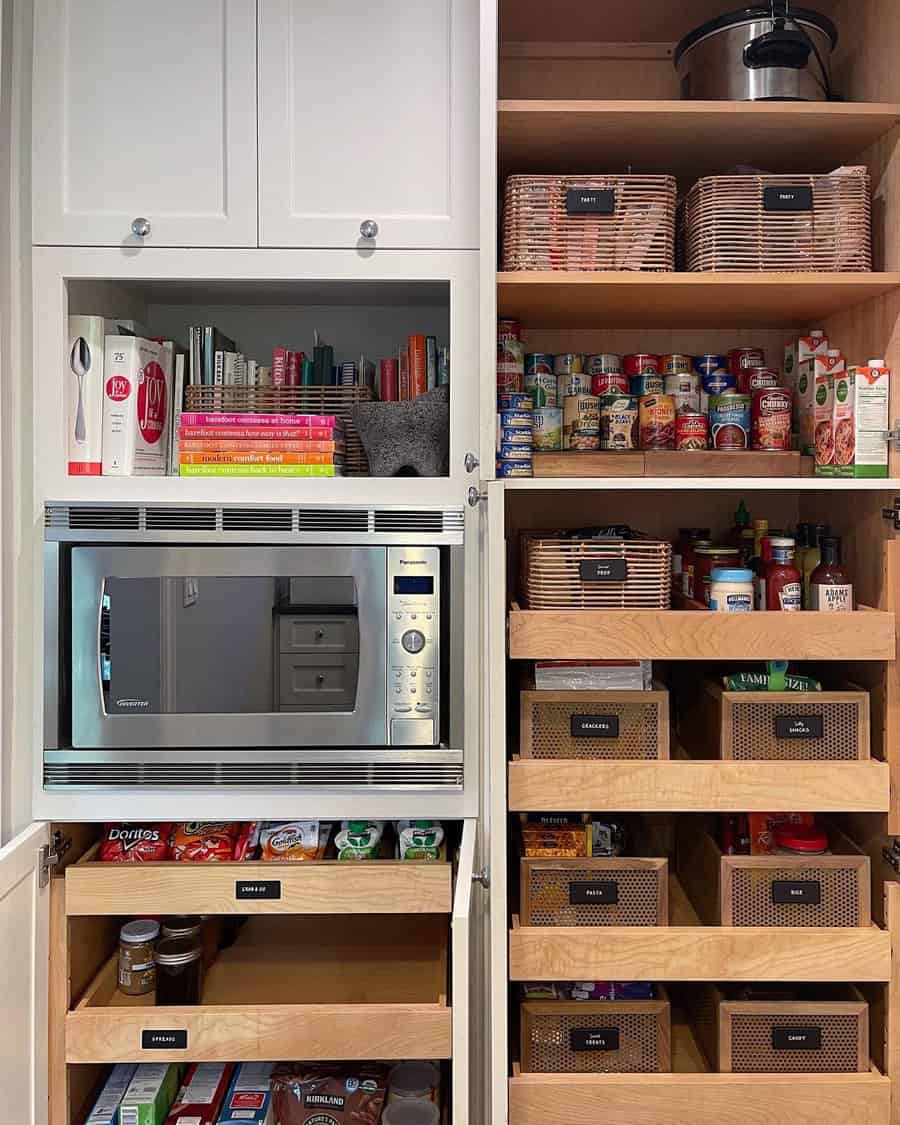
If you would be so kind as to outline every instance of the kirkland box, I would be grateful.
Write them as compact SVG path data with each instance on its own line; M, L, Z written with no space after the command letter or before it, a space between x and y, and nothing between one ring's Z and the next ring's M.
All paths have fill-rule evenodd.
M137 1064L117 1064L113 1068L90 1114L85 1121L85 1125L118 1125L120 1105L137 1069Z
M271 1075L275 1064L270 1062L240 1063L236 1069L224 1101L218 1121L219 1125L272 1125L273 1119L271 1088Z
M182 1067L178 1064L139 1064L121 1103L119 1125L163 1125L178 1091Z

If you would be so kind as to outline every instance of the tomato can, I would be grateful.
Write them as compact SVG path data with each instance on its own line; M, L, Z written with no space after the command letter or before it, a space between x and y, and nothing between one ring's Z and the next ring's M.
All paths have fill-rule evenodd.
M584 358L582 354L570 353L565 353L554 356L554 364L553 368L554 372L557 376L580 374L584 372Z
M791 391L777 386L754 389L751 396L752 449L763 451L790 451L792 447L792 415L793 399Z
M512 337L502 340L498 340L497 359L497 386L498 392L518 392L522 390L524 373L524 350L521 340Z
M698 410L682 409L676 412L675 425L675 449L685 451L702 451L708 448L709 421L707 415Z
M530 372L526 370L524 381L525 390L530 396L536 408L547 407L557 406L558 396L557 377L551 372L541 371L534 371Z
M669 354L660 357L660 373L665 376L690 374L694 371L693 364L693 357L681 354Z
M503 392L498 395L498 408L499 412L530 410L533 409L533 402L530 395L524 392Z
M700 405L700 379L696 374L689 372L678 374L670 374L665 377L664 393L673 397L675 401L676 412L685 408L695 411L699 411Z
M563 448L567 450L598 450L600 446L600 434L599 401L595 396L586 394L570 395L564 400L563 413Z
M624 356L623 363L623 370L625 374L631 376L652 374L657 376L660 372L660 356L640 353Z
M521 326L519 321L514 318L498 318L498 342L504 342L510 339L521 340Z
M629 377L629 390L632 395L639 398L649 395L660 395L664 393L664 378L657 374L642 374Z
M603 374L623 373L622 356L615 354L607 353L586 356L585 371L592 376Z
M763 349L756 347L744 347L730 350L728 354L728 371L737 378L746 368L765 367L765 353Z
M592 393L597 396L612 394L629 394L629 378L622 373L602 373L592 375Z
M675 405L671 396L661 395L650 395L639 398L639 429L641 449L648 450L673 449L675 444Z
M573 373L557 377L557 402L571 396L591 393L591 377L583 373Z
M728 368L728 360L727 356L712 353L709 353L694 357L694 369L698 375L702 377L719 373L727 372Z
M737 377L737 388L740 393L751 394L758 389L779 387L780 379L780 373L777 369L761 367L751 367L744 370Z
M600 399L600 449L605 450L634 450L638 448L639 436L638 423L639 419L638 402L634 397L626 394L607 394Z
M744 450L750 447L751 413L750 396L741 394L736 391L711 396L709 402L709 421L711 446L717 450Z
M533 434L534 450L539 451L557 451L562 449L562 410L558 408L545 407L534 410L534 429Z

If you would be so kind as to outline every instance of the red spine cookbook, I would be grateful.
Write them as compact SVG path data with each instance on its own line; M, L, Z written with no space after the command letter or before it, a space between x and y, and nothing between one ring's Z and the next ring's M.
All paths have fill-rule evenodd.
M278 387L287 385L287 350L282 347L273 348L272 359L272 385Z
M301 385L301 378L302 362L305 357L303 352L288 351L286 361L286 385L293 387L297 387Z
M414 398L427 392L427 374L426 337L422 335L410 335L408 339L409 373L409 398Z

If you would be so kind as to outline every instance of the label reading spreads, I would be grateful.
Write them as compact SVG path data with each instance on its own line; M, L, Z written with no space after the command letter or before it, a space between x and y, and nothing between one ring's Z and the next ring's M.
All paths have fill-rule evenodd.
M772 1046L775 1051L794 1050L819 1050L822 1046L822 1031L820 1027L772 1027Z
M821 883L817 880L780 880L772 882L772 903L777 904L788 904L821 905Z
M622 558L610 558L608 559L584 559L580 561L580 577L582 582L625 582L628 575L627 561Z
M187 1029L159 1030L143 1029L141 1035L141 1046L143 1050L186 1050L188 1046L188 1040Z
M812 188L808 186L771 186L764 188L763 206L765 211L794 211L807 212L813 210L813 195Z
M575 1052L584 1051L616 1051L620 1049L620 1028L575 1028L570 1030L570 1049Z
M566 197L566 210L568 215L585 214L592 214L613 215L615 211L615 191L611 189L598 189L576 188L567 190Z
M776 738L820 739L824 737L824 723L822 715L778 715L774 720Z
M617 738L619 734L619 715L603 715L573 714L570 718L570 733L573 738Z
M617 881L582 881L569 883L569 901L571 905L617 905L619 900L619 887Z
M281 880L237 880L235 886L235 896L237 900L281 900Z

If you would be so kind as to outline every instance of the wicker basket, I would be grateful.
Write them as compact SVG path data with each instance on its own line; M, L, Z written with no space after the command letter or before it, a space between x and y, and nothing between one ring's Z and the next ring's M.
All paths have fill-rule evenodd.
M644 927L668 925L668 863L666 859L622 858L521 858L520 866L521 924L527 926L640 926Z
M523 759L556 760L661 760L669 758L669 695L665 688L657 684L653 691L522 691L520 695L520 754Z
M218 413L333 414L343 422L346 448L346 475L364 476L369 474L368 462L351 413L353 406L373 400L373 390L367 386L345 386L267 387L203 386L192 385L185 388L185 411L197 413Z
M671 1019L670 1004L663 986L657 986L655 1000L572 1001L542 1000L521 1002L521 1068L523 1073L644 1073L667 1072L671 1070ZM555 1120L565 1120L564 1107L561 1102L561 1116Z
M853 985L790 986L786 989L775 986L751 990L751 997L739 998L736 988L724 991L714 984L691 985L685 995L699 1040L714 1069L723 1073L845 1073L866 1072L870 1069L869 1038L869 1006L860 992ZM791 999L779 998L782 993L791 993Z
M634 532L628 538L583 539L562 537L563 532L523 532L521 539L521 571L520 592L524 607L535 610L598 609L669 609L671 604L671 546L669 542Z
M729 175L702 178L690 191L679 214L679 254L684 256L683 268L692 271L868 272L872 270L871 183L867 171L860 167L851 174L816 176ZM784 198L807 209L780 209Z
M676 180L669 176L610 175L532 176L516 175L506 179L503 213L503 269L510 270L673 271L677 196Z

